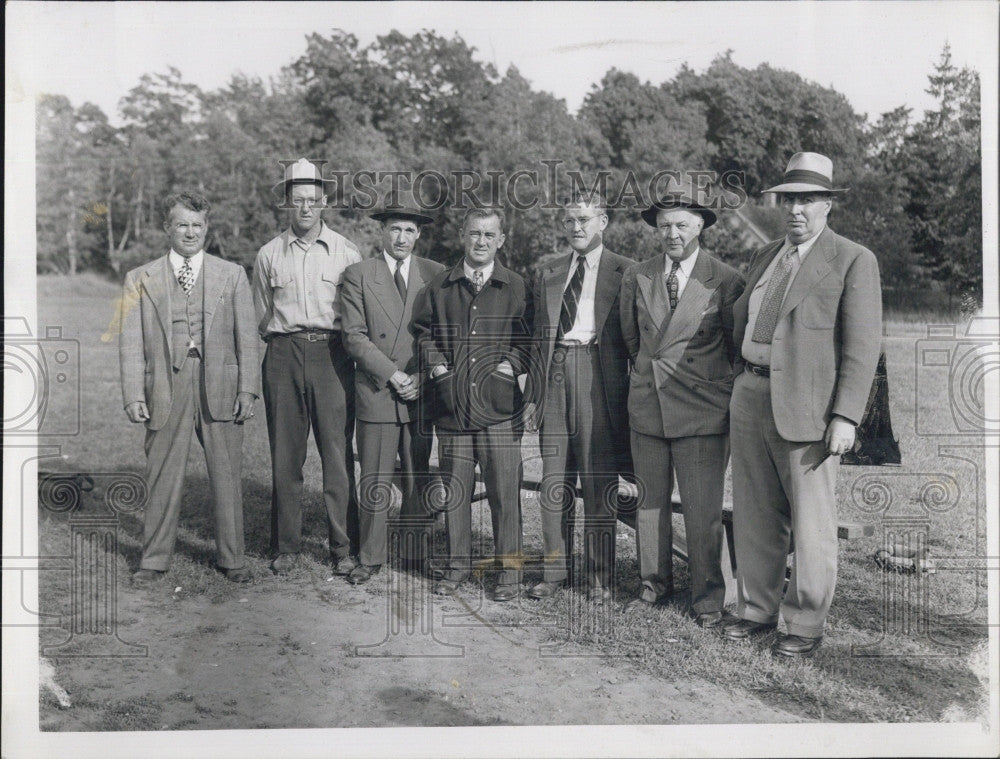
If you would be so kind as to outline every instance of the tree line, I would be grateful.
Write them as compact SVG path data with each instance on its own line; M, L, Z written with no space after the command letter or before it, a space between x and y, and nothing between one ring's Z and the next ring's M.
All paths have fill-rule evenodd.
M465 176L510 175L526 169L538 171L538 181L519 190L519 197L548 197L576 176L587 182L605 172L609 193L627 196L630 182L643 187L665 169L737 172L748 200L739 213L705 232L705 245L739 267L756 244L747 229L772 238L784 233L779 210L760 198L760 190L777 183L792 152L814 150L834 159L836 184L852 188L835 206L830 226L872 249L878 257L887 293L945 293L950 301L982 299L980 86L977 72L956 66L946 45L927 80L936 106L917 120L905 105L870 120L854 111L843 94L767 64L745 69L725 51L700 73L684 65L673 78L656 85L614 68L593 86L575 115L560 98L535 90L513 65L502 75L459 36L445 37L427 30L408 37L395 30L364 46L349 32L307 36L305 53L267 80L236 74L219 90L205 91L185 80L177 69L146 75L119 101L120 128L91 102L76 107L63 95L42 95L36 109L37 271L69 273L90 270L117 275L162 253L161 200L170 192L193 187L211 199L209 251L249 267L259 246L281 229L285 219L271 188L282 178L278 161L317 157L339 172L465 172ZM555 213L538 204L509 210L507 264L524 273L564 248ZM640 261L658 252L655 237L639 218L637 208L615 210L605 238L609 247ZM424 230L423 254L447 263L457 259L460 213L450 207L457 189L451 184L436 223ZM363 209L329 211L329 222L368 252L376 251L378 228Z

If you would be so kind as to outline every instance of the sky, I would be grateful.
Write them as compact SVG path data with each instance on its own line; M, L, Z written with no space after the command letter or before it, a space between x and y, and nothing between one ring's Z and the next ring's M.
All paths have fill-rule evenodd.
M77 3L13 2L6 4L7 100L47 93L67 95L75 105L93 101L116 123L118 101L145 74L178 67L185 79L207 90L223 86L235 72L269 78L305 51L305 35L340 28L355 34L364 45L393 28L409 35L426 28L447 36L457 32L502 72L512 63L538 89L554 93L575 112L592 86L613 66L658 84L672 77L684 62L699 72L728 48L737 64L753 68L764 61L844 93L856 111L872 118L905 103L918 115L934 102L925 92L928 77L946 42L951 44L955 64L995 73L997 66L997 4L989 2L927 2L511 3L263 3Z

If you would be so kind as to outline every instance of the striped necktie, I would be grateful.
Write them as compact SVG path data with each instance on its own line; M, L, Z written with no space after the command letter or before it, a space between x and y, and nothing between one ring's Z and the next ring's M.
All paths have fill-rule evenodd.
M583 286L583 282L585 273L584 260L583 256L577 256L576 267L568 285L564 290L560 315L559 326L557 333L557 339L561 339L572 330L575 321Z

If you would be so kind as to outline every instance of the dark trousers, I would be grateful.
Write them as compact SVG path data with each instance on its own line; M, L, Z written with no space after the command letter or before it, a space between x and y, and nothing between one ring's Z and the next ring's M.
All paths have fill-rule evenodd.
M354 424L354 364L342 347L339 334L328 341L310 342L287 334L270 337L263 364L263 388L272 461L271 549L275 553L298 553L301 547L303 472L309 432L312 428L322 465L323 494L328 520L329 550L335 560L358 552L358 510L354 484L354 462L352 444Z
M192 439L195 434L204 450L214 510L218 565L223 568L241 568L244 564L244 541L241 478L241 457L243 426L230 421L213 421L208 413L200 359L187 357L181 369L175 372L170 413L164 426L157 430L147 430L144 447L147 457L147 481L149 488L149 499L145 512L143 550L140 568L164 571L169 567L175 543L184 485L184 476Z
M419 422L398 423L380 423L357 420L358 453L361 467L361 479L359 484L360 562L366 565L380 565L387 561L387 518L391 500L391 488L395 473L395 464L397 453L401 464L400 481L402 496L401 517L409 520L427 516L427 527L432 523L433 515L426 511L423 497L428 479L428 465L433 437L421 433Z
M725 471L728 460L728 434L704 435L676 438L666 438L644 435L633 430L631 434L633 459L640 490L636 528L640 573L643 584L659 595L672 587L672 513L671 502L675 471L682 506L689 559L691 608L697 613L722 611L726 591L721 566L721 550L723 537L722 516Z
M612 587L615 556L616 501L618 474L611 425L601 381L599 356L595 347L566 348L555 346L548 376L540 432L540 448L543 466L543 478L540 496L544 557L544 581L559 582L567 580L572 558L575 515L575 489L579 476L584 506L584 564L588 583L592 586Z
M474 432L460 432L438 429L439 455L449 554L445 580L462 581L468 577L472 568L472 532L471 499L475 486L475 467L478 462L481 469L490 506L496 559L503 565L497 584L513 584L521 581L522 549L522 526L520 496L521 471L520 432L516 432L509 421Z

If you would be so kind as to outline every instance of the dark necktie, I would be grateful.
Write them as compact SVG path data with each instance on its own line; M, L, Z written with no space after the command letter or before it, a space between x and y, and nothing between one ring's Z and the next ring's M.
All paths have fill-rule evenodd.
M396 266L394 276L394 283L404 304L406 301L407 286L401 271L404 261L398 260Z
M754 342L768 344L772 342L779 314L793 267L793 258L797 253L797 246L791 248L781 259L773 272L760 305L751 339Z
M563 294L557 339L563 338L565 334L571 331L574 325L582 291L585 272L583 256L577 256L576 268Z
M670 307L672 311L676 310L678 299L679 283L677 273L681 263L673 260L670 272L666 279L666 283Z
M475 270L473 274L473 278L471 282L474 292L478 294L483 288L485 282L483 274L481 270Z
M188 296L193 288L195 280L194 272L190 264L190 260L186 258L178 274L178 281L187 296Z

